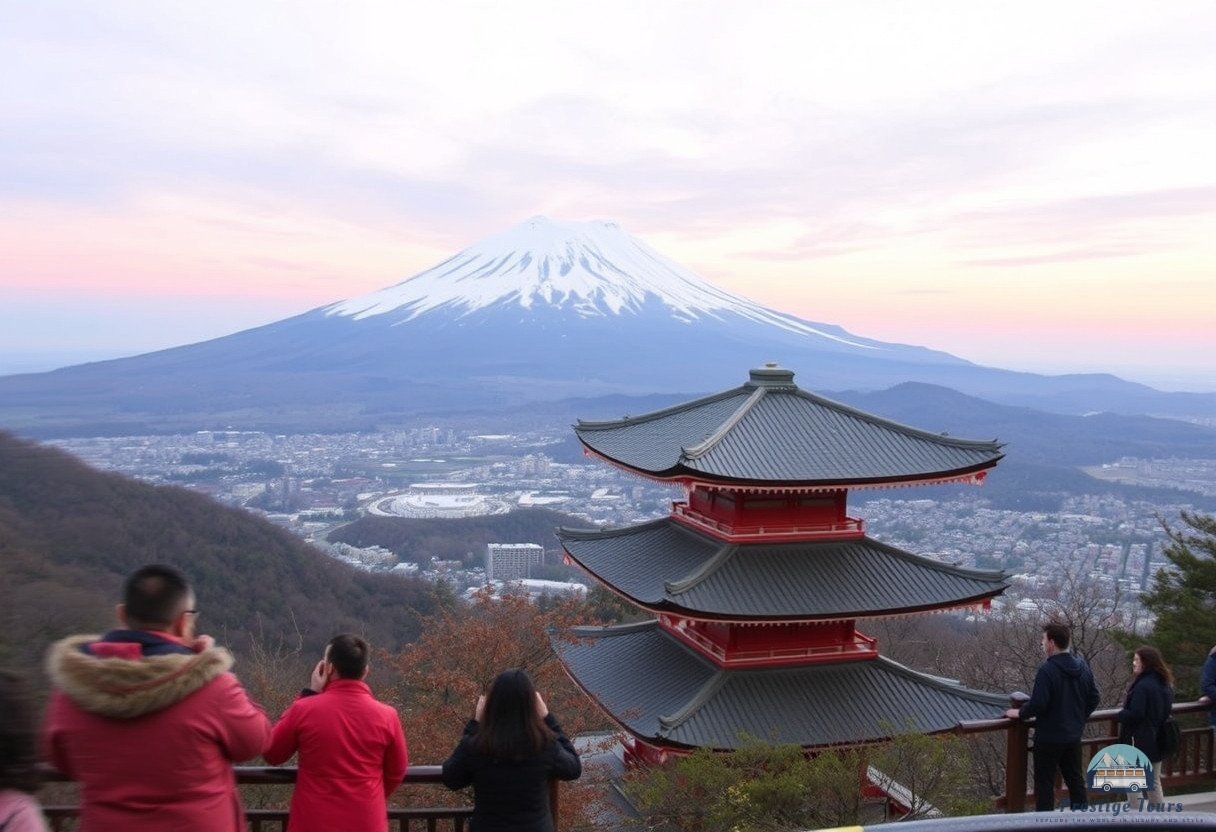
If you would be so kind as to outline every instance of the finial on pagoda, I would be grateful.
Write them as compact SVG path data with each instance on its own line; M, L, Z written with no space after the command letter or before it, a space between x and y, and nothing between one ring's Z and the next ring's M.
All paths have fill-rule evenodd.
M795 388L794 381L794 371L781 367L777 362L767 362L761 367L750 370L748 385L755 387L778 388Z

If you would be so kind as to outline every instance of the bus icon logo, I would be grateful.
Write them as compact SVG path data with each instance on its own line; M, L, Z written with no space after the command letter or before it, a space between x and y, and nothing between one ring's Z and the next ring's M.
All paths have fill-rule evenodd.
M1087 771L1087 781L1089 789L1093 791L1136 793L1146 791L1154 786L1155 776L1152 764L1142 752L1133 746L1122 744L1114 744L1103 748L1091 759Z

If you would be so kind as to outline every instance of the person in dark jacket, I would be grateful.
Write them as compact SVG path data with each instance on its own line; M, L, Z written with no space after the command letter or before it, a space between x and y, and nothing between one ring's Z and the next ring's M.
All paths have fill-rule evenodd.
M1201 694L1199 702L1210 706L1216 703L1216 647L1212 647L1206 659L1202 668L1200 684ZM1216 707L1212 707L1209 711L1209 722L1214 732L1216 732Z
M515 669L498 674L487 696L478 697L475 712L455 750L442 766L442 780L449 789L458 789L473 784L474 808L471 824L472 832L552 832L554 828L549 801L550 779L573 780L581 775L581 762L571 743L524 671Z
M1141 646L1134 652L1132 661L1134 677L1127 691L1123 706L1118 715L1120 725L1119 742L1136 747L1154 764L1153 785L1146 793L1149 803L1164 804L1164 796L1157 766L1165 756L1158 747L1158 732L1171 713L1174 699L1172 672L1157 649L1150 646Z
M1036 719L1033 753L1036 811L1051 811L1054 807L1054 791L1055 773L1059 770L1068 788L1071 808L1077 810L1087 808L1087 790L1081 763L1081 739L1086 721L1099 704L1100 696L1089 667L1069 650L1071 634L1067 625L1050 623L1043 627L1042 645L1047 658L1038 669L1030 699L1019 708L1011 708L1004 713L1010 719Z

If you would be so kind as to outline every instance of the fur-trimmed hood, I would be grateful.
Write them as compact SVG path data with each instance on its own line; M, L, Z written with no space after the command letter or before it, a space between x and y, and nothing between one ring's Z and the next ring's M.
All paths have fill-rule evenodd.
M167 708L196 691L232 667L234 658L226 649L213 646L197 654L175 654L143 657L137 660L95 656L83 651L82 647L103 638L97 634L66 638L54 644L47 655L46 669L54 685L84 710L113 719L131 719Z

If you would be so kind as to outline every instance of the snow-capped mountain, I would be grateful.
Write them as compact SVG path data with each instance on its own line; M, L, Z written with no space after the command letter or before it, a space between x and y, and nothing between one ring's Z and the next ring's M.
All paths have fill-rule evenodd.
M772 360L796 370L798 384L810 390L877 390L910 380L938 384L995 401L1067 412L1093 411L1210 413L1216 398L1169 394L1101 375L1047 377L981 367L936 350L882 342L777 311L720 289L607 222L560 222L538 217L472 245L439 264L397 284L271 324L213 340L128 358L0 379L0 426L48 432L86 423L98 431L244 425L285 430L360 429L420 414L509 408L531 402L611 394L688 394L722 389L743 383L750 368Z
M707 317L721 320L725 316L735 316L784 329L796 334L822 337L861 349L880 349L881 345L832 333L720 289L636 239L611 222L560 222L539 215L508 231L484 239L435 266L398 284L326 307L326 313L360 319L389 314L395 322L407 322L434 310L463 317L491 307L516 305L526 310L540 305L569 311L581 317L639 314L656 298L675 320L692 323Z

